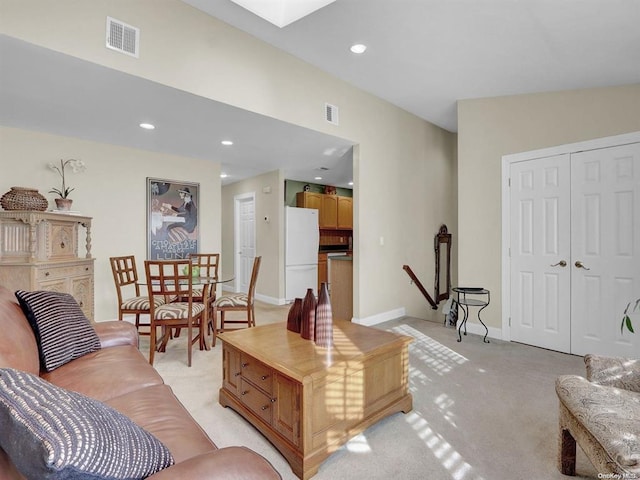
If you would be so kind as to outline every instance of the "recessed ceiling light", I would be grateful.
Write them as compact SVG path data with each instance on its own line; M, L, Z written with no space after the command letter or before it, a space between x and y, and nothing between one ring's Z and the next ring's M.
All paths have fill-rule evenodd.
M363 44L355 44L350 47L351 52L358 54L361 54L365 52L367 48L367 46Z
M151 130L155 129L155 127L153 124L147 123L140 123L139 126L144 129Z
M226 178L229 176L225 173L221 173L220 176L220 178Z
M229 146L233 145L233 141L229 140L225 140L221 141L221 144L225 146Z
M322 177L318 176L317 176L313 179L318 180L322 180Z

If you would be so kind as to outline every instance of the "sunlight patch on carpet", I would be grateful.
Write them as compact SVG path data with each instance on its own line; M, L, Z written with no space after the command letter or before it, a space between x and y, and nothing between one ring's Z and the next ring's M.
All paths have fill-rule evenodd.
M413 429L419 437L431 451L434 456L438 459L443 467L450 473L453 480L485 480L475 473L473 467L463 459L459 452L440 435L431 428L425 418L423 418L419 412L413 411L405 415L405 420Z

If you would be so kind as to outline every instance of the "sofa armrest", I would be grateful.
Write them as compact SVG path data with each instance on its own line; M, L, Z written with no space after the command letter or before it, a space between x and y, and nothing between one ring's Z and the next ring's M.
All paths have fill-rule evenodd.
M584 361L586 366L587 379L591 382L606 386L610 386L622 389L640 393L640 360L618 357L612 357L589 354L584 357Z
M115 320L113 321L97 322L93 324L94 329L100 340L102 349L103 348L126 345L130 345L137 348L139 339L137 330L135 326L128 322Z
M174 480L180 478L195 480L205 479L226 480L281 480L281 476L266 459L255 452L245 447L228 447L209 452L183 461L148 477L148 479L159 480Z

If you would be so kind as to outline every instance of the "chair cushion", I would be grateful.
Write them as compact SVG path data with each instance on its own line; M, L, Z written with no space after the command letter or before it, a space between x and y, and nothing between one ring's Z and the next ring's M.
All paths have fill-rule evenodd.
M48 372L76 358L101 348L100 340L76 301L70 294L48 291L36 291L30 292L18 290L15 294L35 334L39 351L42 369Z
M177 302L163 305L155 309L155 318L159 320L165 320L187 318L189 311L189 306L188 302ZM192 316L195 316L204 311L204 304L200 303L192 303Z
M134 297L124 300L121 306L121 310L150 310L150 304L148 296L137 296L139 297ZM154 296L154 306L157 308L165 303L164 297L160 296Z
M125 479L144 478L175 463L171 453L159 440L113 408L83 395L57 387L34 375L12 369L0 369L0 444L22 474L28 478L101 479Z
M215 301L214 304L216 308L242 307L246 307L248 304L248 298L247 294L241 293L236 293L222 296Z

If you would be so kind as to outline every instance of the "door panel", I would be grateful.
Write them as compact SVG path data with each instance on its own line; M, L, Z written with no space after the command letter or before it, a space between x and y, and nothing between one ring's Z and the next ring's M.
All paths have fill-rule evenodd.
M640 296L640 143L577 153L571 156L572 182L572 230L573 234L571 267L572 273L572 319L571 352L580 355L591 353L606 355L633 356L640 354L640 335L627 332L621 334L619 326L625 306ZM581 261L582 268L575 263Z
M235 241L236 248L235 279L235 288L236 292L247 292L250 281L254 257L256 256L255 213L255 199L253 195L247 195L235 199L235 205L236 233L237 237Z
M569 194L570 175L568 157L563 155L511 164L511 204L511 310L511 336L512 340L561 351L570 351L570 271L568 267L559 265L561 261L568 262L570 249Z

